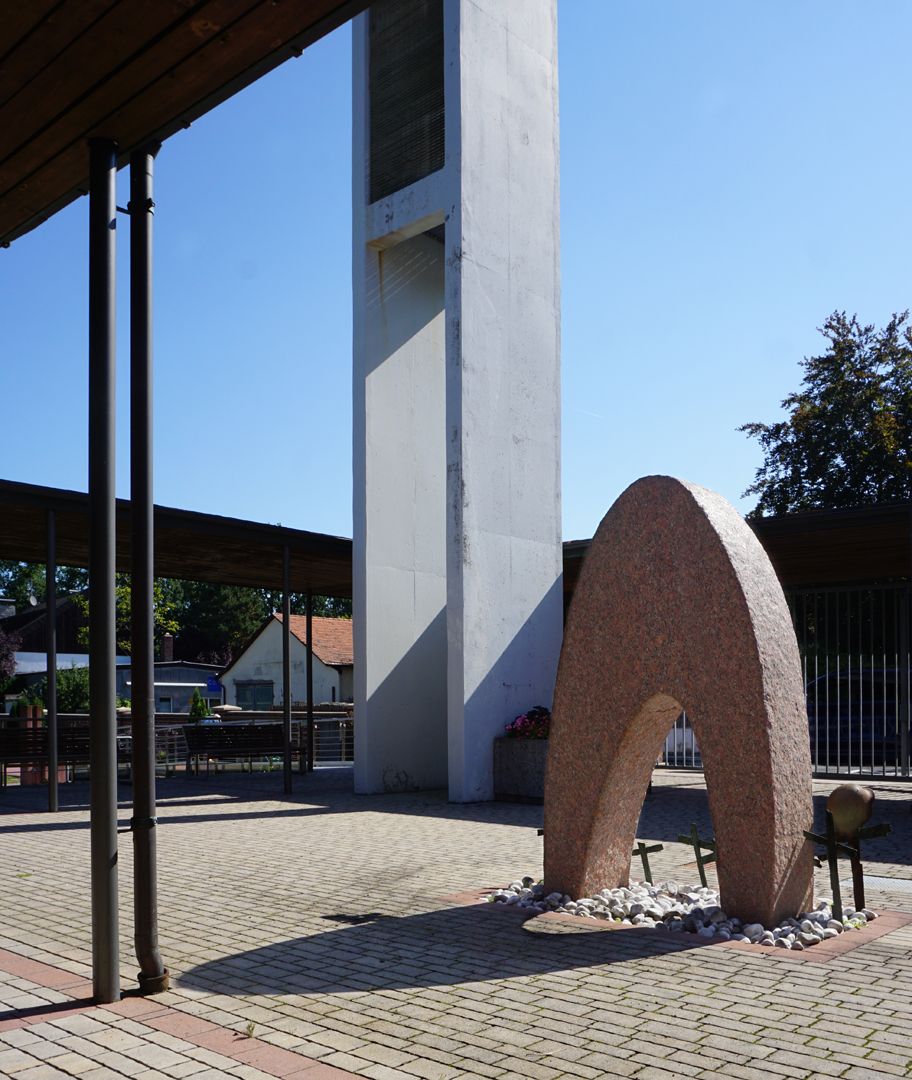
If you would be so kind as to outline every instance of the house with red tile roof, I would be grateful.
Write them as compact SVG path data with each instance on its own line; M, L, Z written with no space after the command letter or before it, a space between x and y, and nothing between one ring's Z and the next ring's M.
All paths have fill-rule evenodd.
M221 673L220 680L225 690L225 702L245 709L266 709L282 705L283 677L282 660L283 646L283 616L275 612L264 623L239 656ZM351 619L314 616L312 620L313 636L313 674L314 704L340 701L351 701L353 696L353 644ZM290 621L290 664L292 705L305 704L307 699L306 662L306 616L292 615Z

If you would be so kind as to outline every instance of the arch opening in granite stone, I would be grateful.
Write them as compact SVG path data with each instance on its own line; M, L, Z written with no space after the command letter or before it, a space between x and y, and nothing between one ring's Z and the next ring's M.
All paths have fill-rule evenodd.
M803 832L812 822L811 773L800 663L792 625L780 585L758 540L734 508L713 492L666 477L648 477L629 487L604 518L590 548L568 617L555 694L545 791L545 887L578 897L627 883L637 824L652 770L670 728L685 707L700 747L718 854L717 870L723 905L730 915L768 924L806 909L811 900L812 856Z

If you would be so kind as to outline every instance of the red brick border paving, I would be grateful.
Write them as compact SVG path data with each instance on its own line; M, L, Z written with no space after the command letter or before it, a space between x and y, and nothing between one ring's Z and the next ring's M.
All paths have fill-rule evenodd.
M25 979L36 985L73 997L72 1003L49 1003L45 1006L12 1011L10 1015L0 1013L0 1032L78 1014L97 1007L135 1020L140 1023L284 1080L357 1080L357 1074L322 1063L256 1038L251 1037L156 1001L154 997L128 996L115 1003L98 1006L91 997L92 983L64 970L0 948L0 972Z
M880 911L877 919L862 929L843 933L802 951L771 947L763 948L748 942L703 939L695 935L675 935L672 939L687 947L711 947L735 949L779 960L802 962L823 963L850 952L912 922L912 914L893 910ZM577 927L588 932L627 932L653 936L660 935L664 941L670 940L668 931L647 927L628 926L596 919L559 912L536 913L510 905L490 902L481 898L494 889L475 889L441 898L443 902L464 906L478 905L480 911L495 911L499 913L510 913L524 924L534 923L544 927L555 926Z

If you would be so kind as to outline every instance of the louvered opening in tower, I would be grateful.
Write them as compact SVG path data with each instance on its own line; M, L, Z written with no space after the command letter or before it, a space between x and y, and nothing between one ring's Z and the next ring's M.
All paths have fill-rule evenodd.
M370 201L375 202L439 170L444 165L444 105L443 0L381 0L370 8L369 86L370 104Z

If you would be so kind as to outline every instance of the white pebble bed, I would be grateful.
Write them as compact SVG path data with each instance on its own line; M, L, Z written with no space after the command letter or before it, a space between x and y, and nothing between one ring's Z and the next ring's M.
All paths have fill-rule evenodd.
M707 939L744 941L763 946L802 950L851 930L863 928L877 914L868 908L858 911L850 905L844 905L842 922L833 917L831 901L822 900L814 910L785 920L775 927L767 928L758 923L744 923L736 917L729 917L720 905L718 892L708 887L680 885L672 880L655 884L633 883L628 887L603 890L594 896L576 900L556 892L545 895L543 885L529 876L486 896L489 901L544 913L550 911L615 922L621 925L654 927L674 933L692 933Z

